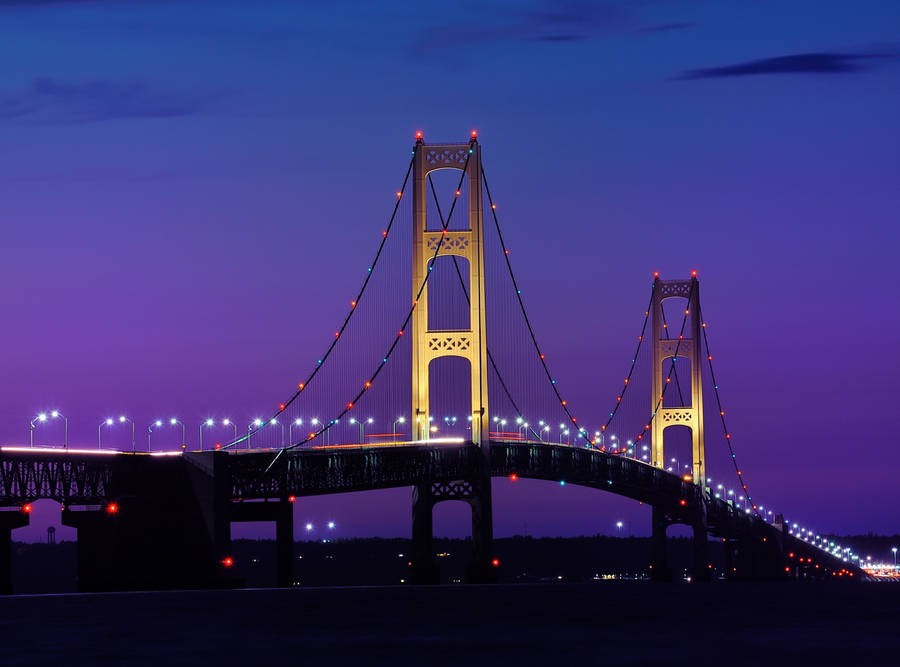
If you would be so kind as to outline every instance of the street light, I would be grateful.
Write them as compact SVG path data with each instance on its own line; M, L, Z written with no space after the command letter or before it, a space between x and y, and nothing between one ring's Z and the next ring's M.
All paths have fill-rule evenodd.
M33 446L33 434L36 422L45 423L48 418L48 414L42 412L30 421L29 443L32 448ZM62 418L64 422L65 433L64 438L64 447L68 448L68 422L66 417L62 413L57 410L54 410L49 413L49 418Z
M894 561L894 565L896 568L897 564L898 552L898 547L892 547L891 550L893 555Z
M349 422L351 425L356 424L359 426L360 438L360 444L364 444L364 432L365 424L370 424L374 423L374 419L371 417L365 420L358 420L355 418L350 418Z
M126 422L131 424L132 438L132 452L136 451L135 450L135 426L132 420L125 416L120 416L118 419L119 423L126 423Z
M173 417L168 421L172 425L181 425L182 434L181 445L183 450L186 447L185 428L184 424L178 419Z
M38 421L42 423L47 420L47 413L40 413L30 421L29 434L29 439L30 447L33 447L33 433L35 426L35 422Z
M247 449L251 449L251 440L252 432L254 428L260 428L263 424L262 418L255 418L248 426Z
M152 424L148 426L148 452L152 451L151 450L151 437L152 431L154 426L158 428L163 426L162 420L155 420Z
M292 430L293 426L302 426L303 422L302 418L296 418L289 426L288 433L290 444L293 444Z
M203 426L211 427L215 425L215 421L211 418L207 418L206 420L200 423L199 428L199 450L203 452L202 441Z
M101 430L103 425L110 426L114 424L114 420L111 418L107 418L99 423L98 428L98 449L101 448Z
M621 536L622 531L624 524L621 520L616 522L616 526L618 533L618 535Z
M232 442L237 441L237 428L236 424L226 417L222 422L222 426L231 426L233 431L233 437Z
M396 426L398 423L402 424L406 422L405 417L401 416L393 421L392 432L392 441L396 442Z

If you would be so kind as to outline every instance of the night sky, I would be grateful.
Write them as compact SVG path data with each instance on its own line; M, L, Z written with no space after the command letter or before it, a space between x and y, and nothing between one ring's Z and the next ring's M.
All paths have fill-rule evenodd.
M697 269L730 430L755 499L820 532L900 532L895 496L900 444L894 425L900 393L900 316L896 307L895 268L900 239L900 2L865 0L522 2L375 3L371 2L0 1L0 342L0 444L27 444L29 420L39 411L60 408L69 418L70 446L95 446L99 419L124 413L136 420L140 443L151 420L175 414L187 423L190 443L202 418L229 416L243 424L289 395L329 340L374 250L405 170L415 130L436 141L462 141L477 127L489 176L536 332L572 405L587 415L604 414L621 385L643 314L653 270L675 279ZM649 509L607 494L548 483L496 480L495 533L545 535L613 533L620 518L634 535L649 531ZM298 501L297 523L334 521L341 537L409 535L408 489ZM436 508L437 534L465 534L468 509L456 502ZM39 539L59 508L41 501L31 527L14 533L16 539ZM57 423L39 427L41 444L63 440ZM709 422L707 449L725 448L717 423ZM244 527L234 535L272 533Z

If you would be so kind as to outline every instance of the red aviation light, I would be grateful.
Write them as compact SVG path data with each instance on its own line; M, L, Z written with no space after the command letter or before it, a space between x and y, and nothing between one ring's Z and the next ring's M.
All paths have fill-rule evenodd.
M476 129L473 129L470 134L472 139L476 139L478 135L478 133Z
M233 558L229 556L221 560L221 563L224 567L229 568L233 566L234 562Z
M509 479L514 482L518 480L518 478L517 474L514 473L509 476Z
M495 558L491 560L491 565L496 568L497 566L498 568L500 564L500 560L496 558Z
M108 514L117 514L119 510L119 506L116 503L112 502L107 505L105 509Z
M296 501L296 496L292 495L291 495L289 496L288 497L288 502L292 503Z
M685 499L680 499L679 504L682 506L686 506L687 504L687 500Z
M414 136L416 140L422 140L423 138L423 131L419 130L421 131L416 131Z
M24 513L28 514L32 512L33 508L31 504L26 504L22 506L21 511Z

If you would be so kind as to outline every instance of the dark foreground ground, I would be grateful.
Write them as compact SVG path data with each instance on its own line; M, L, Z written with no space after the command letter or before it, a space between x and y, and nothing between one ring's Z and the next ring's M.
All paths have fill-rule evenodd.
M540 665L647 664L783 665L896 665L900 660L900 586L891 584L737 583L657 585L639 582L599 582L591 584L530 584L485 586L338 588L0 597L0 664L7 665L340 665Z

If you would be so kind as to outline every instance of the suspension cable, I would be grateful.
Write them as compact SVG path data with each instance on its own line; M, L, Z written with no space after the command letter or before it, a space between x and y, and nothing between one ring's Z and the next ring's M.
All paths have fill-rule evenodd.
M487 357L499 381L504 392L520 419L522 418L522 412L517 403L513 398L509 389L497 365L489 347L487 347ZM467 305L471 305L470 298L462 273L455 255L451 255L456 274L464 297ZM434 202L437 212L442 224L444 224L444 220L434 184L430 173L428 179ZM533 428L530 426L527 428L537 435Z
M668 330L668 326L663 303L661 301L660 306L661 317L666 340L670 340L670 336ZM677 368L674 368L674 377L679 396L680 404L683 407L685 403L679 378L677 371ZM674 356L671 361L673 368L675 364Z
M649 318L649 314L653 301L653 291L657 283L654 282L651 286L651 296L646 310L637 345L631 361L628 373L623 383L623 387L616 399L616 403L612 411L610 411L606 423L601 426L601 431L605 432L621 406L624 396L634 372L636 363L639 355Z
M684 332L689 313L689 309L685 309L680 329L679 336L673 355L673 361L662 388L661 394L651 414L650 418L644 426L641 432L636 437L635 441L641 441L644 434L649 430L654 419L662 406L665 394L668 387L671 382L671 378L675 369L675 364L681 344L684 338ZM696 284L696 279L692 279L691 285L687 299L689 304L694 293ZM695 316L699 317L699 313Z
M298 383L297 389L289 399L278 406L278 410L269 419L264 421L255 429L225 445L220 449L227 449L247 440L265 427L285 411L309 385L332 353L354 314L377 266L394 223L408 182L415 159L416 152L421 144L417 143L412 150L412 155L400 190L387 226L382 233L382 237L372 263L367 268L366 276L356 296L351 302L351 307L322 357L317 360L316 364L303 382Z
M725 412L722 406L719 390L714 371L712 362L713 358L710 349L708 340L707 325L702 316L702 311L698 302L698 316L701 322L701 328L703 335L703 342L705 346L707 355L707 360L714 391L717 406L723 430L730 454L733 466L740 484L754 513L759 517L758 507L753 501L747 485L743 479L742 472L736 460L736 456L731 438L731 434L728 429L725 418Z
M496 206L493 202L485 172L482 166L481 174L495 226L504 256L509 275L516 293L518 303L529 332L530 337L538 356L545 374L551 385L553 391L568 419L575 426L578 435L582 436L587 444L592 445L585 429L578 427L577 420L568 407L567 401L562 398L556 382L549 370L544 354L542 353L524 304L515 274L512 268L508 250L500 228L498 217L496 213Z
M452 204L446 221L442 222L441 234L432 256L428 263L428 269L409 310L402 324L389 347L377 367L363 387L346 405L341 412L327 422L317 431L309 434L305 439L281 448L279 452L267 468L265 473L271 468L283 452L292 450L309 442L328 430L350 411L363 394L368 390L387 363L397 346L419 302L420 297L424 291L447 234L448 228L460 196L463 181L467 173L469 161L473 152L472 146L476 140L473 138L470 144L457 186ZM423 145L417 142L417 147Z

